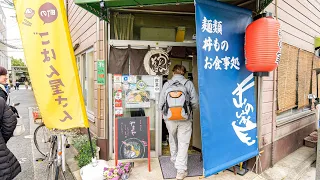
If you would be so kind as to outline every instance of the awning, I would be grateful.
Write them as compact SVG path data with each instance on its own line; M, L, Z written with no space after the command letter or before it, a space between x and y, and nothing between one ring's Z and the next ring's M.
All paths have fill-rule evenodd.
M75 4L76 4L87 10L95 15L104 19L107 20L107 10L111 8L128 8L139 7L148 6L167 5L172 5L189 3L194 3L194 0L104 0L105 6L104 12L101 10L100 5L101 0L74 0ZM243 0L217 0L222 2L226 2L233 5L242 5L259 2L260 6L259 7L259 11L257 12L260 12L268 6L272 1L273 0L249 0L251 1Z
M104 0L105 4L105 11L110 8L124 8L137 7L155 5L167 5L181 3L192 3L195 1L193 0ZM100 6L100 0L74 0L75 4L76 4L87 10L92 13L99 17L101 17L106 20L107 19L106 15L106 11L102 13Z

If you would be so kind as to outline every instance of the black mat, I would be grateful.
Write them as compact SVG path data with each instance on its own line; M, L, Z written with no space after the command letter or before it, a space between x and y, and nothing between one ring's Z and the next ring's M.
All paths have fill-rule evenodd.
M188 160L188 177L201 176L203 175L203 162L200 161L200 155L189 155ZM177 172L175 168L173 163L170 160L170 156L163 156L159 158L159 160L163 176L164 179L175 179L176 177Z

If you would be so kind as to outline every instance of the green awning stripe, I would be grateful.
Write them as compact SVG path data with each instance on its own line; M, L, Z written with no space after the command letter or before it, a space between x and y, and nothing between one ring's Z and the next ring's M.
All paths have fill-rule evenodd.
M193 0L104 0L107 9L112 8L118 8L137 7L141 6L160 5L167 5L179 3L192 3L195 1ZM104 13L103 11L103 16L101 16L100 1L101 0L74 0L75 4L76 4L94 14L99 17L101 17L106 20L107 20L107 11L106 9ZM273 0L260 0L260 7L259 12L263 11L272 1Z

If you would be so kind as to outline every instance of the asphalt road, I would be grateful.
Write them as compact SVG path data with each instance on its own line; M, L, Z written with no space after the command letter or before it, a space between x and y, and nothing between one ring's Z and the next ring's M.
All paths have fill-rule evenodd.
M16 103L20 103L20 105L16 107L19 113L22 117L26 130L23 135L16 137L12 137L7 144L9 149L10 149L20 162L22 168L22 172L14 180L46 180L47 174L46 169L47 161L37 162L36 160L43 157L37 150L33 142L33 135L34 131L38 125L33 123L32 112L30 107L37 107L36 102L33 93L33 91L20 88L21 89L17 91L13 91L10 95L12 102ZM66 180L73 180L73 178L69 172L66 172Z
M19 180L31 180L35 179L34 172L33 158L32 149L32 136L30 136L30 127L29 112L28 107L37 105L33 96L33 92L29 90L18 90L20 91L15 91L10 94L11 101L15 103L19 103L21 104L15 108L17 108L19 113L23 120L26 130L24 134L20 136L11 138L8 143L8 147L13 153L20 162L22 168L22 172L14 179Z

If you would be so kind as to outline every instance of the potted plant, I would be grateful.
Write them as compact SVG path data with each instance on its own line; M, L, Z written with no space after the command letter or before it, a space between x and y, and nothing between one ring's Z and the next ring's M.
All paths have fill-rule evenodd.
M129 177L129 175L132 169L132 164L128 162L129 163L119 163L117 167L121 170L122 173L121 178L123 180L127 180Z
M92 153L90 144L89 139L87 135L80 135L72 140L74 148L76 149L78 153L75 157L78 163L78 166L81 168L91 163L92 161ZM95 155L98 149L98 148L96 144L96 138L92 138L92 144L94 151Z
M125 180L129 179L129 175L132 169L133 165L133 163L129 163L129 162L127 163L117 163L119 164L115 167L111 168L104 168L104 173L103 173L105 178L109 180Z
M121 169L120 172L118 167L114 167L116 168L104 168L104 177L109 180L119 180L121 177L121 173L122 175Z

